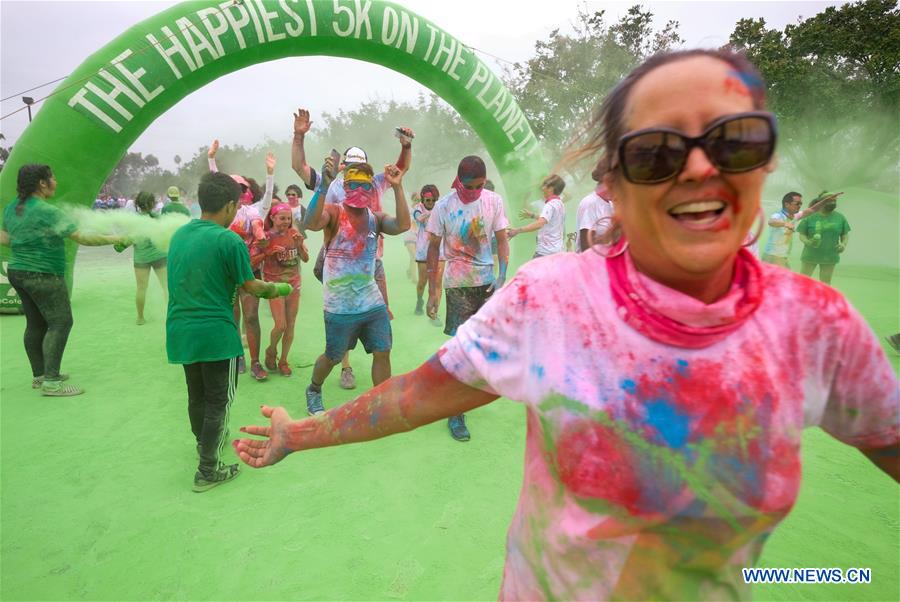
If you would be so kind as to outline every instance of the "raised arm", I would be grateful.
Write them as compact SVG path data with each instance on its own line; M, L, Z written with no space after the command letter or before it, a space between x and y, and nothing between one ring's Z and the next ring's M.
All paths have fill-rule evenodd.
M414 135L413 130L405 126L398 129L400 129L402 133L399 138L401 147L400 153L396 162L396 166L400 169L402 173L406 173L410 169L412 156L411 151L411 146Z
M219 143L218 139L215 139L208 149L208 161L209 171L213 173L217 173L218 171L216 160L216 155L219 148Z
M308 188L312 186L312 171L306 160L304 141L305 143L305 136L310 129L311 125L309 111L298 107L298 111L294 115L294 133L292 147L291 162L292 168L304 182Z
M276 159L273 153L267 152L265 161L266 169L266 184L263 196L254 206L257 210L260 216L266 216L270 208L274 194L274 169L276 165Z
M307 207L303 222L303 230L319 231L327 227L330 222L331 214L325 207L325 200L331 180L330 175L333 165L331 157L327 157L325 161L319 183Z
M383 213L380 215L381 221L381 229L385 234L392 235L400 234L409 230L411 223L409 211L402 185L403 172L396 165L386 165L384 174L385 179L391 186L395 195L396 214L394 217Z
M240 428L240 432L263 437L263 439L241 439L233 441L233 447L242 461L255 468L273 465L292 452L337 445L367 441L411 430L447 417L467 412L495 400L497 396L468 386L458 381L443 368L437 354L417 369L409 373L391 378L352 401L327 411L324 415L293 421L284 408L263 406L261 414L272 421L266 426L245 426ZM359 415L373 419L359 420Z

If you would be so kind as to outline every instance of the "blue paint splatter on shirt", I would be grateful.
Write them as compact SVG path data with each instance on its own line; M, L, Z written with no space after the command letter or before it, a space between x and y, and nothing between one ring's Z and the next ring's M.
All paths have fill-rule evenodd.
M689 417L678 412L670 401L663 399L657 399L646 402L647 422L656 429L665 443L672 448L682 448L687 441L689 433Z

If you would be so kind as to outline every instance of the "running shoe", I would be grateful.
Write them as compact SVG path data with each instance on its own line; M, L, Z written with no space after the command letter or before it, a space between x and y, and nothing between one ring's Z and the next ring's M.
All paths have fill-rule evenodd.
M198 470L195 474L192 490L195 492L204 492L212 488L229 481L237 477L239 473L239 465L235 464L227 465L220 463L218 469L209 473L204 473Z
M287 361L283 360L278 363L277 368L281 375L286 377L290 377L292 375L292 371Z
M422 315L424 312L424 302L422 298L418 298L416 303L415 314L416 315Z
M888 343L894 350L896 352L900 353L900 333L885 337Z
M33 377L32 384L32 389L40 389L44 380L44 376ZM65 381L69 379L69 374L59 374L58 379L60 381Z
M265 350L265 366L268 371L273 372L278 369L277 361L277 357L276 350L270 347Z
M268 373L263 369L261 364L257 361L251 364L251 368L250 372L254 379L258 381L263 381L267 379Z
M84 393L84 390L73 385L63 385L61 380L49 381L45 380L41 385L41 395L46 396L57 397L76 396Z
M456 440L461 442L470 441L470 434L465 423L465 418L463 414L457 416L453 416L448 419L448 426L452 437Z
M310 384L306 390L307 409L310 416L315 416L323 414L325 412L323 402L322 391L313 391Z
M340 379L340 386L342 389L351 390L356 388L356 384L355 377L353 373L352 366L347 368L342 368Z
M429 321L432 326L439 327L443 327L443 324L441 320L437 318L433 318L435 319L430 319Z

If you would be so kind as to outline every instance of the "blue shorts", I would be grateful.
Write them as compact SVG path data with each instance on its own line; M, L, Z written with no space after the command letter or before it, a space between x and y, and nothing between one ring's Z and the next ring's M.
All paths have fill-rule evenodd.
M355 348L358 340L362 341L364 348L367 353L391 351L392 345L392 332L389 318L386 307L382 305L371 310L360 314L336 314L324 312L326 343L325 355L330 361L339 362L347 351Z

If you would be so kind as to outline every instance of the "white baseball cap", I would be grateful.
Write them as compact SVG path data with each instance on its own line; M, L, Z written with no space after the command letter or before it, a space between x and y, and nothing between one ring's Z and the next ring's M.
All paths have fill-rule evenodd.
M343 160L345 164L360 163L367 163L367 155L363 149L354 146L348 148L344 153Z

